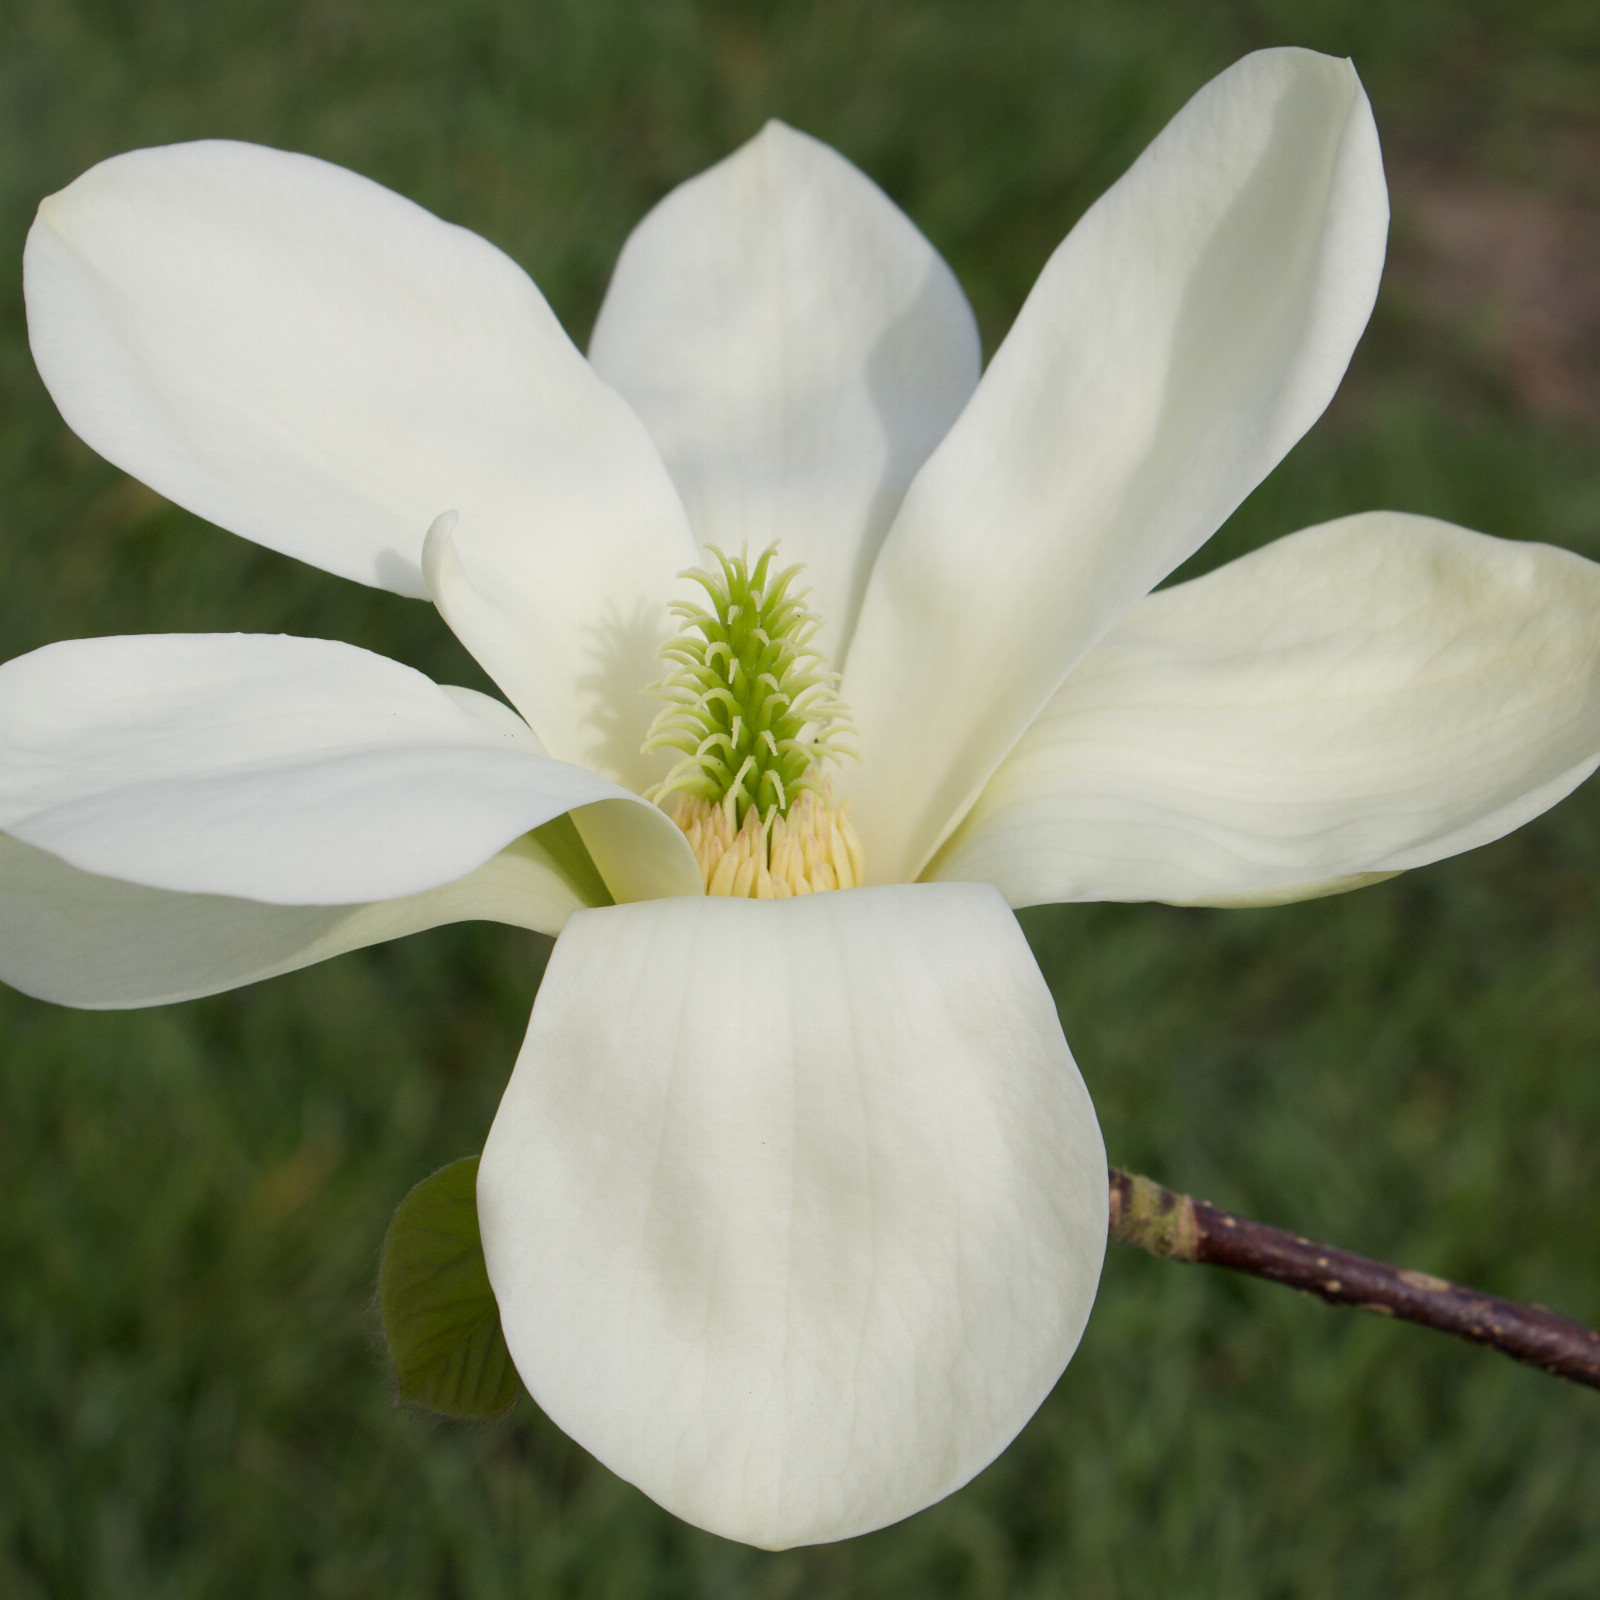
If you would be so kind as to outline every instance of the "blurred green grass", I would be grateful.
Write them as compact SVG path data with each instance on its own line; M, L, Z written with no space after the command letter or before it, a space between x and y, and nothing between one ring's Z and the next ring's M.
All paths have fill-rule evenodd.
M1418 1330L1331 1311L1275 1288L1114 1252L1082 1352L1021 1439L966 1491L903 1525L840 1547L763 1556L682 1527L597 1466L525 1404L506 1425L448 1427L390 1406L370 1307L377 1248L391 1208L421 1174L480 1145L523 1029L548 945L505 928L446 929L210 1001L138 1014L79 1015L0 995L0 1596L121 1597L1058 1596L1066 1597L1587 1596L1600 1592L1600 1398ZM778 114L836 144L887 187L957 267L993 349L1054 242L1198 84L1250 47L1292 41L1356 57L1396 173L1433 166L1591 213L1600 195L1600 14L1587 2L1218 5L857 0L825 5L609 0L212 0L5 0L0 7L0 259L16 264L36 200L115 150L210 134L259 139L339 160L486 234L526 264L581 341L625 232L654 199ZM1337 1242L1600 1321L1600 793L1592 784L1542 821L1493 847L1342 899L1248 914L1083 906L1024 915L1117 1159L1223 1203ZM15 264L0 277L0 658L67 635L235 627L345 637L455 682L483 682L428 608L338 582L208 528L121 477L68 434L31 371ZM1384 504L1600 554L1600 417L1533 410L1464 325L1434 316L1427 276L1397 274L1332 411L1191 568L1327 517ZM1410 238L1405 188L1397 193L1397 253Z

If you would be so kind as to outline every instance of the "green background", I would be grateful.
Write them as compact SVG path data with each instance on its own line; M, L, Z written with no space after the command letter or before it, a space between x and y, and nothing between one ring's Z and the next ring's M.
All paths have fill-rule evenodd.
M392 1407L371 1309L377 1247L390 1211L420 1175L480 1145L519 1042L548 944L497 926L431 933L221 998L142 1013L80 1015L0 994L0 1594L9 1597L1038 1596L1589 1596L1600 1592L1600 1398L1425 1331L1328 1309L1274 1287L1113 1251L1085 1344L1052 1397L1001 1461L953 1499L895 1528L837 1547L766 1556L684 1528L600 1468L524 1403L507 1424L453 1427ZM1354 56L1375 104L1397 198L1391 266L1371 330L1330 413L1196 561L1195 571L1299 526L1381 504L1600 554L1600 8L1582 2L1147 4L869 0L825 5L629 0L0 0L0 589L0 657L67 636L138 630L278 630L351 639L454 682L482 682L428 607L345 584L208 528L107 467L61 425L27 358L17 261L36 200L102 157L135 146L220 134L307 150L358 169L497 241L528 268L581 342L625 233L653 200L779 115L835 144L890 190L958 269L993 350L1054 243L1189 94L1248 48L1294 42ZM1267 1221L1600 1322L1600 790L1593 784L1508 841L1345 898L1256 913L1075 906L1025 916L1116 1159Z

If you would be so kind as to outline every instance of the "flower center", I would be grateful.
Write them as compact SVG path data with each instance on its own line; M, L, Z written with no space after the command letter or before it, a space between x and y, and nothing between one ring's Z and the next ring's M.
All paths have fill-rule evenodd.
M720 570L693 569L684 574L705 589L709 604L675 604L681 630L659 652L670 670L649 692L668 702L653 721L643 749L676 749L682 757L646 798L662 803L672 796L675 820L696 851L707 893L771 899L860 884L864 855L843 807L835 807L824 768L854 754L847 741L855 733L833 673L812 643L821 625L796 583L800 565L774 572L775 544L753 563L712 550Z

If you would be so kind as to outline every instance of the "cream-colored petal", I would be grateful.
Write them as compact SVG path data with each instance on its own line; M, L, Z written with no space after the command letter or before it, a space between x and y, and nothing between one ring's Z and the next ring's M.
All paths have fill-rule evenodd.
M479 565L522 631L521 708L556 757L582 761L590 736L572 691L608 646L590 630L658 608L695 552L679 500L642 423L582 359L525 273L492 245L357 175L306 156L220 140L131 152L100 164L42 204L24 255L30 338L39 370L68 423L100 453L171 498L230 530L349 578L422 596L421 546L432 519L453 507L474 532L469 565Z
M155 635L69 641L46 647L0 666L0 828L84 870L176 892L235 896L284 905L337 905L411 895L460 879L526 831L576 808L616 807L650 814L640 826L699 892L688 844L655 808L586 769L551 759L510 708L469 690L442 688L400 664L341 643L281 636Z
M739 151L670 193L634 231L622 253L591 340L590 360L643 417L679 489L698 540L733 553L778 542L784 563L804 561L814 609L825 621L822 645L838 660L851 630L875 553L913 475L959 414L979 379L980 355L976 324L955 277L925 238L872 181L829 147L778 122L771 122Z
M958 1488L1002 1450L1048 1392L1076 1346L1095 1292L1107 1227L1105 1157L1091 1103L1062 1037L1051 997L1011 914L987 885L911 885L773 901L665 900L574 916L558 941L479 1169L478 1203L485 1254L510 1351L534 1399L576 1440L679 1517L728 1537L771 1548L845 1538L906 1516Z
M479 528L475 539L454 511L442 513L430 526L423 549L424 580L440 614L517 708L539 729L545 749L564 749L564 757L641 793L665 775L667 761L641 751L657 703L644 692L662 673L658 648L674 629L663 596L639 602L625 615L616 605L599 605L576 629L578 658L563 677L553 674L554 663L536 644L546 613L559 605L561 590L545 588L537 572L524 563L519 547Z
M1350 63L1292 48L1252 54L1203 88L1052 256L967 410L915 480L876 565L845 671L845 692L861 732L856 817L875 882L914 876L1075 663L1133 602L1200 545L1319 415L1337 385L1374 302L1389 214L1377 140L1368 103Z
M1563 797L1600 764L1600 567L1560 548L1496 540L1425 517L1373 512L1302 531L1198 579L1148 597L1084 660L998 770L929 876L995 882L1013 905L1091 899L1261 905L1337 892L1474 847L1513 830Z
M680 828L655 805L608 800L574 808L570 814L582 841L614 900L620 903L682 896L699 897L704 893L703 880L693 852Z
M464 878L417 895L362 905L273 905L228 896L174 893L79 871L53 855L0 834L0 980L41 1000L88 1009L119 1009L163 1004L211 994L303 967L347 951L454 921L490 920L557 934L572 911L595 903L594 885L581 870L572 871L569 852L549 848L543 831L516 841Z

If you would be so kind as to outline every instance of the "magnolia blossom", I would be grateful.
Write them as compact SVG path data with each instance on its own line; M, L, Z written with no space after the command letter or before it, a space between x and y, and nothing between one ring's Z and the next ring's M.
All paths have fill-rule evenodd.
M624 248L585 360L526 276L493 246L359 177L308 157L213 141L112 158L42 204L25 255L29 329L39 370L68 424L107 458L222 527L351 579L430 599L510 702L449 686L340 642L233 634L59 642L0 667L0 973L27 992L74 1006L138 1006L213 992L451 919L490 918L559 935L479 1171L480 1230L509 1348L531 1393L561 1427L670 1510L708 1529L771 1548L842 1537L900 1518L960 1486L1002 1449L1048 1392L1076 1347L1094 1295L1107 1228L1104 1155L1093 1111L1011 907L1085 898L1260 905L1346 889L1496 838L1555 802L1600 761L1600 570L1569 553L1381 511L1299 532L1196 581L1149 592L1215 530L1328 404L1372 307L1388 209L1371 111L1349 63L1287 49L1250 56L1202 90L1059 247L986 371L971 312L946 264L878 188L828 147L776 123L652 210Z

